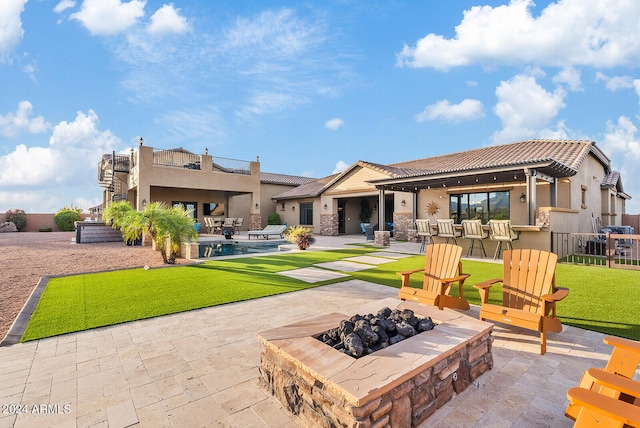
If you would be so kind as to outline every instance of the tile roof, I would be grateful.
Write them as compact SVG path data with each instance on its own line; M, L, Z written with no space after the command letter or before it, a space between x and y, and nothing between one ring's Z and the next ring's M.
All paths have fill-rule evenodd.
M462 152L392 164L388 166L402 172L396 173L395 177L427 175L456 172L485 170L502 167L516 167L539 164L550 164L552 168L567 175L573 175L590 152L597 151L598 157L603 157L602 161L608 163L608 159L595 147L595 143L587 140L547 140L539 139L514 143L485 147Z
M339 173L319 179L315 180L299 186L277 195L273 199L293 199L309 197L315 197L319 195L328 183L329 183L339 175Z
M601 186L601 187L606 188L612 188L617 186L619 182L620 178L620 173L616 171L613 171L609 174L605 175L605 176L602 181Z
M323 178L291 190L276 196L277 199L284 199L317 196L341 176L357 166L363 167L387 174L389 178L370 181L374 183L416 177L458 173L466 175L498 169L512 168L517 169L529 167L540 168L542 172L558 177L565 177L574 175L587 156L591 153L601 162L607 173L611 173L609 160L592 141L579 140L535 139L513 143L491 146L455 153L384 165L360 160L342 173ZM613 176L607 180L616 180ZM618 174L617 182L620 187Z
M293 186L298 186L317 180L314 178L273 173L265 172L260 172L260 179L261 183L272 184L288 185Z

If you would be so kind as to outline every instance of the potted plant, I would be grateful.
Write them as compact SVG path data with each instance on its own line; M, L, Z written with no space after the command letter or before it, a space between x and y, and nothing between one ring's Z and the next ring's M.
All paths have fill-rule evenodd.
M299 226L293 226L288 228L285 233L285 238L290 242L298 245L299 250L305 250L312 245L316 241L314 237L311 229L303 226L297 225Z

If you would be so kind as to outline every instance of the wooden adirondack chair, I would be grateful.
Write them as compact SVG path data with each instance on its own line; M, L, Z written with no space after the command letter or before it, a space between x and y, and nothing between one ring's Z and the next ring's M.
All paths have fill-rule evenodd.
M572 402L579 406L580 410L574 424L575 428L608 427L606 428L618 427L622 428L627 426L640 427L640 407L582 388L574 387L567 392L567 398ZM634 382L627 379L627 381Z
M462 246L438 243L427 246L424 269L420 269L398 273L402 278L402 285L398 297L402 300L409 300L436 306L441 310L445 307L468 310L470 307L463 294L463 283L470 275L462 273L462 266L461 262ZM423 288L409 287L410 276L418 272L424 272ZM449 295L454 282L459 282L459 297Z
M556 316L556 302L565 298L570 291L566 288L559 288L555 286L555 271L557 260L557 255L546 251L527 249L518 249L504 251L503 272L503 278L490 280L473 286L479 290L482 304L480 311L480 320L491 320L540 332L541 355L546 354L546 332L560 332L562 328L561 322ZM488 302L490 287L498 282L502 282L503 300L502 305L492 304Z
M588 369L583 375L578 385L579 388L586 389L614 399L618 399L625 398L626 401L630 401L628 396L634 396L637 405L640 400L637 395L624 390L623 387L610 386L616 384L616 378L607 377L606 373L619 378L619 382L626 382L626 380L633 378L640 363L640 342L613 336L607 336L603 338L603 342L614 347L607 364L604 369ZM570 418L576 420L582 408L581 405L571 400L564 414ZM626 397L620 397L623 392L628 395ZM600 380L604 377L607 382Z

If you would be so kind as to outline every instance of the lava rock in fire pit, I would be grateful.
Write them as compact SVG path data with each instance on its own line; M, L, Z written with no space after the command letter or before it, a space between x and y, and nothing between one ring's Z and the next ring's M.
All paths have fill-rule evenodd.
M348 320L342 320L337 328L332 328L317 338L330 346L353 357L358 358L399 342L422 332L431 330L436 326L430 317L422 318L417 318L411 309L391 309L387 307L380 310L376 315L368 314L363 316L358 314L353 316Z

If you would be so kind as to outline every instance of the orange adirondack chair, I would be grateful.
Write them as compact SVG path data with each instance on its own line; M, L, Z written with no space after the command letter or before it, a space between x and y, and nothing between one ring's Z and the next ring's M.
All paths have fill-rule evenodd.
M624 401L635 401L636 405L640 402L640 383L626 382L633 378L640 363L640 342L613 336L605 336L603 342L614 347L605 369L597 369L593 368L585 371L578 385L579 388L589 390L616 400L624 399ZM576 420L581 411L585 412L582 404L571 399L564 414L570 418ZM634 400L629 399L635 396Z
M610 428L617 427L621 428L630 426L635 427L640 427L640 407L598 393L590 390L577 387L573 387L567 393L567 398L580 409L573 428L581 428L604 427ZM626 381L633 383L634 381L628 379L622 378ZM609 373L612 376L616 376Z
M559 288L555 286L555 270L557 262L557 255L546 251L528 249L504 250L503 273L503 278L490 280L473 286L479 290L482 304L480 311L480 320L491 320L540 332L541 355L546 354L546 332L560 332L562 328L561 322L556 316L556 302L565 298L570 291L566 288ZM502 282L503 300L502 305L488 303L490 287L498 282Z
M461 261L462 247L456 245L439 243L426 246L425 269L420 269L398 273L402 278L402 285L398 297L402 300L409 300L436 306L441 310L445 307L467 310L470 308L463 294L463 283L470 275L462 273L462 265ZM423 271L424 277L423 288L409 287L410 275ZM454 282L459 282L459 297L449 295Z

